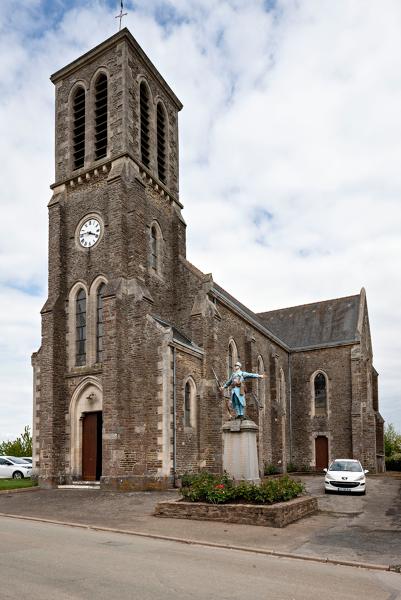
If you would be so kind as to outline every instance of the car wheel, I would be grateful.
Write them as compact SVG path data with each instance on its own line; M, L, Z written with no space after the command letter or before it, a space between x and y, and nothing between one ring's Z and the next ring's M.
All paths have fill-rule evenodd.
M13 474L13 479L23 479L24 477L22 473L23 472L17 471L16 470Z

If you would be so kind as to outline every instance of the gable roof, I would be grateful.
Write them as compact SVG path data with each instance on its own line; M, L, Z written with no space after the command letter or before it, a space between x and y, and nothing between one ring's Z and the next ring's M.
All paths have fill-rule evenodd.
M257 328L262 331L262 333L270 338L283 348L289 350L288 346L285 341L281 338L261 319L259 314L255 313L246 306L240 302L219 285L213 281L213 285L211 291L219 300L224 302L227 304L239 314L248 320Z
M359 340L360 333L358 329L358 322L361 294L276 310L258 313L258 317L265 325L271 331L280 339L293 349L304 349L313 347L330 346L341 344L352 343Z

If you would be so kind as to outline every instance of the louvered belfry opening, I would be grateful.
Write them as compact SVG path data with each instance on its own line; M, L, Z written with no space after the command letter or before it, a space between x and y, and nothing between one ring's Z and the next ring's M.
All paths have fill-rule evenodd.
M84 166L85 152L85 89L80 86L76 91L73 98L73 167L75 170Z
M150 162L150 146L149 123L149 95L148 90L146 84L142 82L140 86L140 140L141 158L142 162L145 166L149 168Z
M157 158L158 176L160 180L164 183L166 183L166 119L165 112L160 102L157 106Z
M95 160L103 158L107 155L107 128L108 124L107 119L108 97L108 85L107 76L102 73L97 78L95 86Z

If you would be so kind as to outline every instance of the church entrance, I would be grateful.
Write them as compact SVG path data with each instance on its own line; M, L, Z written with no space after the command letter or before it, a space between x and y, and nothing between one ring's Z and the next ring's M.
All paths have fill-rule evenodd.
M328 438L325 436L317 436L315 439L315 462L317 471L322 471L323 469L328 467Z
M82 479L85 481L96 481L100 479L102 472L102 411L97 411L84 414L82 420Z

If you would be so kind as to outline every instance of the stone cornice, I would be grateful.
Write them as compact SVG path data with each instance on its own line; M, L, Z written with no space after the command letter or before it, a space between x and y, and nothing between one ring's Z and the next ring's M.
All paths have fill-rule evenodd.
M182 203L170 192L166 186L145 167L129 153L124 153L114 157L103 160L89 167L83 168L76 171L69 177L51 184L50 187L53 191L64 186L72 188L85 184L93 179L110 172L114 163L124 157L131 161L138 176L138 179L152 186L154 190L158 192L161 196L166 198L167 201L175 203L180 209L184 209Z
M192 355L197 357L201 359L202 358L204 354L204 350L198 347L194 347L186 344L173 338L169 345L176 348L181 351Z

